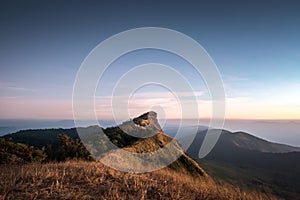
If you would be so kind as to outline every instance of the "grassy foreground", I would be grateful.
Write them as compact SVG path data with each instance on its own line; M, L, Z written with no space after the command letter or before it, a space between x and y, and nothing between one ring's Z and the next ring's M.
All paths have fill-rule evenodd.
M18 165L1 165L0 188L0 199L192 199L272 199L276 199L274 196L253 191L242 191L237 187L226 184L217 184L209 178L195 179L187 175L183 175L167 168L154 172L142 174L134 174L117 171L105 166L98 162L67 162L63 163L34 164Z

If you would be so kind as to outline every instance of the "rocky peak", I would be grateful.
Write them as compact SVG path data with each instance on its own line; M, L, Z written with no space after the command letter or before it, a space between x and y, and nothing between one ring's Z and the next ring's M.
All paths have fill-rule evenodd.
M161 130L161 128L158 122L157 117L157 113L153 111L148 111L150 112L147 112L143 114L138 117L134 118L133 121L135 124L140 126L145 127L149 126L154 128L158 130Z

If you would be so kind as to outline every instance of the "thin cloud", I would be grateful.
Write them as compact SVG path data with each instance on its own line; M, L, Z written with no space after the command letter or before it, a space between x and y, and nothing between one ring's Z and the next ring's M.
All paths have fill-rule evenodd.
M19 96L0 96L0 100L6 100L13 99L17 99L21 97Z
M173 92L175 93L167 92L140 92L130 95L123 95L121 96L115 95L114 98L129 98L127 97L134 98L144 99L155 98L169 98L171 97L176 98L176 96L180 98L183 97L199 97L204 95L204 92L200 91L196 91L194 92ZM96 99L112 99L112 96L95 96Z
M5 91L18 91L31 92L35 92L36 90L36 89L24 87L15 86L15 85L8 83L0 83L0 90Z

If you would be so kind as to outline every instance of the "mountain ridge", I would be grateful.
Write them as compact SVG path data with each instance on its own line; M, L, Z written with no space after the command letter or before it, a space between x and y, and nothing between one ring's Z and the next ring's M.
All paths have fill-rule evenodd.
M131 161L135 163L134 168L143 168L146 166L150 166L149 170L156 167L160 168L165 165L174 170L179 171L182 173L188 174L194 177L208 177L204 170L191 158L186 154L177 141L164 133L161 128L158 122L156 112L150 111L139 116L127 122L125 122L118 127L126 133L129 133L134 136L143 136L130 144L125 146L121 149L117 149L106 154L99 160L116 166L116 162L119 168L122 163L127 163ZM123 151L141 154L137 159ZM124 170L130 170L130 167L124 166ZM153 164L158 164L157 166L153 166ZM105 134L109 137L108 133Z
M208 177L204 170L191 158L186 154L180 146L179 143L162 131L157 119L157 113L150 111L139 116L133 119L123 123L116 127L109 127L105 129L98 126L90 126L85 128L57 129L34 130L20 131L3 137L8 139L12 138L13 141L26 144L30 146L34 146L40 148L48 146L46 145L53 144L52 148L57 148L59 145L58 137L63 134L66 134L74 139L81 139L84 143L86 148L97 158L115 163L120 166L128 161L123 159L125 156L119 156L116 152L130 152L144 155L148 153L150 159L154 159L153 155L156 151L167 152L160 155L156 161L160 163L162 167L165 165L174 170L196 177ZM144 165L152 164L142 159L138 161L141 167ZM110 142L105 139L106 135ZM80 131L80 138L77 132ZM129 170L124 166L124 170ZM104 134L99 133L104 132Z
M283 153L296 152L300 152L300 147L296 147L289 145L272 142L266 140L242 131L232 132L227 130L221 129L221 134L215 146L223 145L227 148L234 148L234 147L248 150L257 151L265 153ZM191 140L189 137L193 137L193 141L187 150L187 152L195 157L197 157L201 146L205 136L208 130L201 130L196 133L196 135L188 135L181 138L180 137L179 141ZM212 132L216 131L220 131L220 129L211 129Z

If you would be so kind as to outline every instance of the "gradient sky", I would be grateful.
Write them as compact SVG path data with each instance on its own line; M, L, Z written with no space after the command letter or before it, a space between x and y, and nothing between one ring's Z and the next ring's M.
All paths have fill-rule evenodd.
M227 99L227 118L258 119L300 119L300 1L159 1L133 1L129 3L124 1L32 1L0 1L0 119L61 119L72 118L72 90L77 71L84 59L95 46L105 39L122 31L139 27L164 27L179 31L191 37L200 43L210 55L218 67L224 82ZM190 71L187 63L175 56L167 53L149 50L130 54L116 61L103 79L105 87L97 91L99 100L96 106L102 118L111 118L108 113L109 102L102 97L109 97L113 83L131 66L149 62L158 62L173 66L190 80L199 97L199 103L204 112L203 116L209 116L209 103L203 82ZM168 94L160 88L143 88L137 96L134 105L139 108L135 112L142 111L150 101L163 105L170 101ZM169 109L173 111L177 104L169 103Z

